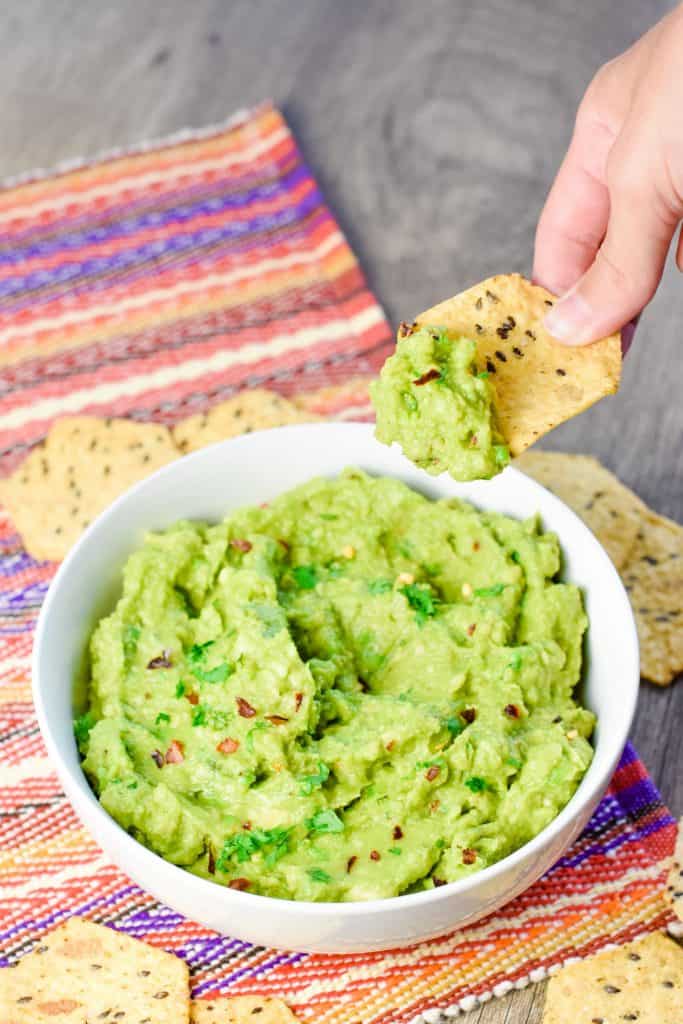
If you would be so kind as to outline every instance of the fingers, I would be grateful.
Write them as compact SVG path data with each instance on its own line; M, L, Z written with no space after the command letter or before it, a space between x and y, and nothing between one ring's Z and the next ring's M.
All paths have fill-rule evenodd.
M605 235L609 213L609 197L605 181L605 169L609 150L613 142L613 135L607 128L596 121L578 121L574 136L546 202L536 231L533 279L555 294L562 294L578 280L592 263L599 245Z
M640 168L634 176L625 163L620 167L618 163L620 153L616 153L616 169L609 184L610 208L606 235L591 265L576 285L555 304L546 318L546 327L559 341L571 345L587 344L620 328L640 312L653 296L661 277L667 253L678 219L660 200L646 168Z

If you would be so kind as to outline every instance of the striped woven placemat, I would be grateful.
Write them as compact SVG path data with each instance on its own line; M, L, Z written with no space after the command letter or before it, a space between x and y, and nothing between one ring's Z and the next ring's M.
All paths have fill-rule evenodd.
M340 383L375 372L391 344L389 327L279 112L266 105L223 126L14 185L0 192L0 469L9 472L59 415L87 411L169 423L208 407L244 386L266 385L287 394ZM674 823L633 750L627 747L608 793L576 846L541 881L496 914L464 930L401 952L334 957L276 952L215 935L157 903L108 862L78 823L48 763L34 717L29 685L29 658L34 624L54 567L28 558L8 517L0 509L0 964L14 963L48 929L73 914L85 915L177 952L189 962L196 996L228 992L282 994L302 1017L337 1024L406 1022L425 1012L430 1021L537 979L566 959L662 926L671 918L661 899L666 857L673 847ZM352 387L329 402L337 415L358 407Z

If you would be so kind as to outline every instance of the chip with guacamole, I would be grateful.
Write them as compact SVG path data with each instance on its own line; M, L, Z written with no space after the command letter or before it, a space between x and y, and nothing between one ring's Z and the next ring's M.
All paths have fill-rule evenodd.
M399 482L349 469L335 480L315 479L264 506L238 509L217 526L185 521L147 537L123 569L123 592L113 612L99 622L91 638L87 704L74 726L85 770L104 808L137 839L174 864L233 889L295 900L349 901L396 896L442 885L481 870L530 840L554 818L572 796L591 761L594 715L577 701L586 618L579 589L558 580L561 556L558 541L533 518L522 522L452 499L433 502Z
M489 478L502 470L510 460L509 450L498 428L494 407L494 397L488 371L478 372L475 365L476 343L464 337L451 336L441 327L402 324L399 330L395 353L387 359L378 378L369 386L376 413L376 437L384 443L398 442L408 458L431 474L449 473L458 480Z

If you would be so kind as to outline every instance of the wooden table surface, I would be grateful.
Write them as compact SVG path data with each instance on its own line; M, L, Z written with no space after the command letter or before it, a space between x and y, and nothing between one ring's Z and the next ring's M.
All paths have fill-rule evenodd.
M323 189L391 320L395 322L496 271L530 270L535 222L569 138L577 102L596 68L626 47L672 5L656 0L476 0L115 0L5 0L0 20L2 55L0 66L0 177L222 120L236 109L272 97L284 110ZM680 372L683 337L683 282L672 265L644 318L625 366L622 391L554 432L547 447L596 454L658 511L683 520L683 458ZM663 689L643 684L633 737L672 811L683 813L683 773L680 769L683 683ZM542 985L488 1004L466 1019L484 1024L531 1024L541 1019Z

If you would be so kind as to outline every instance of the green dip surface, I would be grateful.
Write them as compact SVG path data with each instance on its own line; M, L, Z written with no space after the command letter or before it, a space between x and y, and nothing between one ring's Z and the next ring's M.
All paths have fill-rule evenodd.
M578 588L555 580L560 567L559 542L533 519L522 522L454 500L431 501L396 481L348 470L335 480L315 479L265 506L239 509L218 525L181 522L162 533L150 534L123 568L123 596L93 632L87 710L74 724L85 770L104 808L136 838L166 859L215 882L254 893L299 900L366 900L422 890L480 871L528 841L553 819L572 796L591 760L594 716L573 698L581 669L586 618Z
M461 481L493 477L509 463L509 451L497 428L493 404L494 394L486 371L477 374L475 363L476 344L466 338L449 336L442 328L429 326L413 327L405 325L399 333L395 353L386 360L378 379L371 383L371 397L376 413L376 438L387 445L398 442L408 458L431 474L447 473Z

